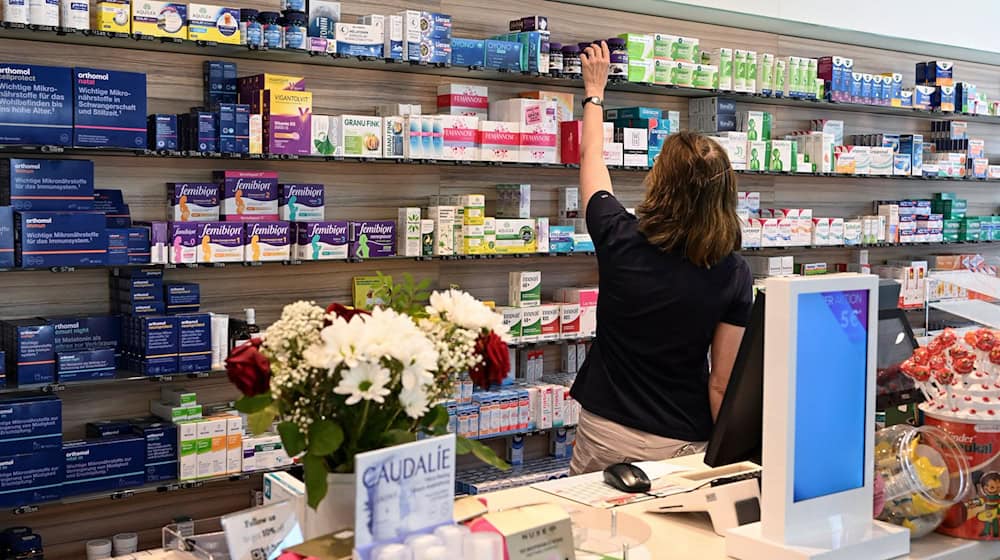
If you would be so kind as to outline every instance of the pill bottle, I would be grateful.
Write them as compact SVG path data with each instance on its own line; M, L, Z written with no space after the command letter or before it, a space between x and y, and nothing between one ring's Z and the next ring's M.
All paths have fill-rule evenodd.
M240 9L240 30L241 44L245 45L252 48L260 48L263 44L262 27L258 19L259 10L251 9Z
M289 49L303 50L307 49L308 36L307 33L307 17L304 12L288 10L283 13L284 48Z
M549 75L561 75L563 68L562 44L553 42L549 42Z
M567 45L563 47L561 52L563 65L562 70L562 76L572 78L578 78L582 75L582 70L580 54L580 48L575 45Z
M278 49L283 48L283 28L279 25L280 14L277 12L264 11L259 13L258 20L262 27L262 36L264 46L269 49Z
M625 39L617 38L609 38L607 42L610 53L610 57L609 76L616 77L627 77L628 73L628 52Z

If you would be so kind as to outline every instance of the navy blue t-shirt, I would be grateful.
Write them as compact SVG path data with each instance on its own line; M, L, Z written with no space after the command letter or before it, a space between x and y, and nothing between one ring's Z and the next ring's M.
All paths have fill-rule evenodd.
M571 390L571 395L588 411L622 425L660 436L687 441L703 441L709 439L713 425L709 403L708 374L708 350L719 322L746 327L752 305L752 276L747 262L735 252L710 268L696 266L680 255L666 252L651 244L639 230L637 218L627 212L612 194L600 190L588 202L586 219L597 253L600 274L596 338Z

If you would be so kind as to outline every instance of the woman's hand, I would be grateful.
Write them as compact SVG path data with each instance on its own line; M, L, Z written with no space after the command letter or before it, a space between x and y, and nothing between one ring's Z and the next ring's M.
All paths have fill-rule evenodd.
M602 41L598 44L589 45L581 54L582 72L586 97L596 96L603 98L605 87L607 83L610 63L610 53L606 41Z

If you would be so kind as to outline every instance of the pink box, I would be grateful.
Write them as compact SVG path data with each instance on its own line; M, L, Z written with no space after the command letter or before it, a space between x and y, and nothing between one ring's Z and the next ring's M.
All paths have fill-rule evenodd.
M483 119L488 118L489 103L487 87L463 84L445 84L438 87L437 107L439 113L449 115L474 116Z
M475 116L440 115L443 141L442 159L448 160L471 161L479 159L479 152L477 142L479 134L479 118Z
M490 111L492 117L504 121L518 122L520 129L520 161L528 163L558 163L558 143L559 125L556 102L530 99L508 99L491 104Z
M519 162L519 149L520 131L518 123L501 121L479 121L479 159L484 161L497 162Z
M592 337L596 335L597 319L597 305L599 290L596 288L562 288L557 291L556 297L561 302L578 304L580 308L580 324L579 335L582 337Z
M276 172L268 171L238 171L229 170L214 172L215 182L219 183L221 188L221 211L224 221L269 221L278 220L278 176Z

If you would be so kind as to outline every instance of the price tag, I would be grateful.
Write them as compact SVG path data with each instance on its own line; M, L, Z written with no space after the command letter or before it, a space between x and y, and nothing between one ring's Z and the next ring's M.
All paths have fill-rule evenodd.
M304 539L292 505L286 501L282 501L228 515L221 518L221 522L229 552L229 557L233 560L275 560L284 549L301 544Z

